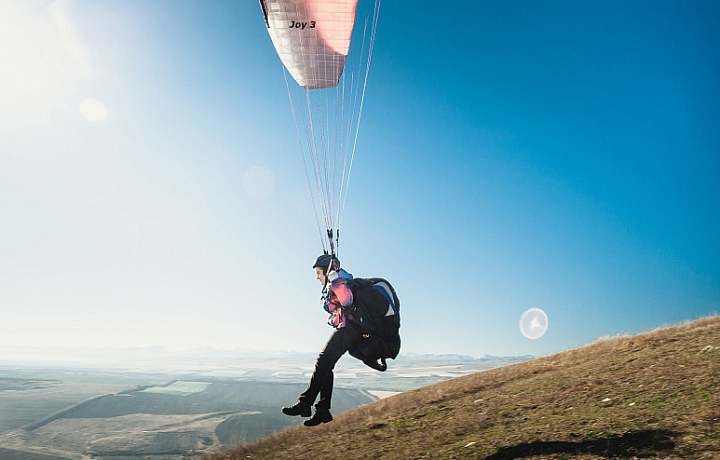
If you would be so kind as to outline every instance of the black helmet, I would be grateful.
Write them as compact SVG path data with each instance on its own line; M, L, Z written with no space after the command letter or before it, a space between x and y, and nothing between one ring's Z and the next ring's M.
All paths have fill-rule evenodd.
M336 271L340 269L340 261L334 256L327 254L322 254L316 258L313 264L313 268L320 267L324 269L336 270Z

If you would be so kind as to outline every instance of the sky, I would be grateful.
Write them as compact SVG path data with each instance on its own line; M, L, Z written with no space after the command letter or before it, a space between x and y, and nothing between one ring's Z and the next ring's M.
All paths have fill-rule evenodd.
M603 337L643 332L717 313L720 309L720 57L720 3L713 1L569 1L465 0L444 8L436 1L382 2L342 229L340 256L344 267L356 277L384 277L394 285L401 302L403 353L515 356L541 356L583 346ZM322 250L280 61L270 39L257 0L0 0L0 360L52 349L145 347L320 351L330 333L311 262ZM535 307L547 313L548 329L539 339L527 339L518 328L524 312Z

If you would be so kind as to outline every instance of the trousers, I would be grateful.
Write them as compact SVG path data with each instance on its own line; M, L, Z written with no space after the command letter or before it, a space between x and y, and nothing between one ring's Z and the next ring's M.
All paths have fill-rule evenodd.
M334 379L333 369L340 358L348 351L355 346L361 336L360 332L352 323L345 327L335 330L318 356L313 373L306 391L298 398L299 402L308 405L313 405L318 396L320 396L315 408L327 410L331 409L331 404Z

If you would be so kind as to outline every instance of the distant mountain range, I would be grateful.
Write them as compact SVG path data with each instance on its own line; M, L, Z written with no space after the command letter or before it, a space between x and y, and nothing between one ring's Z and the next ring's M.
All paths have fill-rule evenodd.
M85 369L95 371L101 371L191 377L231 378L245 380L296 383L306 383L313 368L317 353L286 351L224 350L207 347L175 352L161 347L105 349L86 348L42 350L27 349L4 350L0 356L0 367L40 367L44 369ZM390 361L388 371L381 374L349 356L342 357L336 368L337 386L376 390L403 391L472 373L530 360L534 356L521 356L501 357L487 355L481 358L455 354L437 355L409 353Z

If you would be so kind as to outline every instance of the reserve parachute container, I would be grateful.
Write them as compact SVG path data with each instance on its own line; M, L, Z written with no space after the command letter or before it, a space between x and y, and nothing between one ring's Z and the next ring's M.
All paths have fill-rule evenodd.
M324 251L335 254L339 240L339 232L357 141L380 4L380 0L259 0L270 37L283 65L285 80L321 240Z

